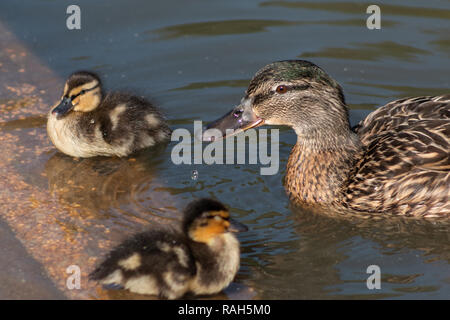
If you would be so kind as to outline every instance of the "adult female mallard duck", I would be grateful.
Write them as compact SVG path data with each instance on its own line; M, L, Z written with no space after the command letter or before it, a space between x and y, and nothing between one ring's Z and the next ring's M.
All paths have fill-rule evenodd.
M286 125L292 127L297 135L297 142L289 157L285 179L285 187L291 199L299 204L307 206L333 207L352 211L426 217L450 216L450 95L409 98L394 101L376 110L354 128L350 127L348 113L342 89L338 83L312 62L300 60L273 62L259 70L252 80L240 105L207 127L219 129L226 136L225 129L233 129L237 132L262 125ZM204 140L212 140L212 135L205 131Z
M246 231L245 226L231 219L228 211L224 205L217 201L210 199L200 199L189 204L185 210L182 225L182 233L165 231L150 231L138 234L127 240L111 251L107 257L89 277L107 286L122 287L136 293L154 295L170 299L180 298L189 292L198 295L215 294L226 288L234 278L239 268L240 255L239 242L231 232Z
M146 100L140 97L124 93L114 92L103 94L100 78L96 74L86 71L79 71L70 75L64 86L64 91L60 103L51 109L48 117L47 128L48 135L53 143L61 152L74 157L113 156L123 157L131 154L140 149L150 147L168 140L171 132L159 110Z

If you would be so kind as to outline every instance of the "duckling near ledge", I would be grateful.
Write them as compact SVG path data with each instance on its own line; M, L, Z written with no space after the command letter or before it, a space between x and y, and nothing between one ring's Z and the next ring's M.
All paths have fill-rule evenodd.
M274 62L264 67L253 77L241 103L225 116L207 126L218 129L225 135L226 129L234 129L238 132L262 125L286 125L292 127L297 135L297 142L289 157L285 179L285 187L293 202L307 206L331 207L365 213L386 213L409 216L426 217L450 217L450 95L410 98L394 101L374 111L354 129L349 126L348 112L341 86L320 68L311 62L300 60ZM214 137L206 131L202 139L209 141Z
M79 71L70 75L65 85L63 95L59 104L50 111L47 123L47 132L52 142L61 152L74 157L113 156L123 157L131 154L137 150L153 146L168 140L171 132L159 110L143 98L124 93L112 92L103 95L101 81L97 74L86 71Z
M231 232L246 231L246 227L230 218L228 210L220 202L209 199L200 199L189 204L185 210L182 227L183 233L159 231L150 231L138 234L127 240L111 251L105 260L91 273L90 278L107 286L122 287L136 293L154 295L170 299L177 299L189 292L198 295L216 294L229 285L234 278L239 268L240 256L239 242Z

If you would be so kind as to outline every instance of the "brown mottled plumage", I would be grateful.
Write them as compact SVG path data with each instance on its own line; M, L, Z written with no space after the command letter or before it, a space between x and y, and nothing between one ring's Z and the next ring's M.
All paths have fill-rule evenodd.
M376 110L352 130L349 125L348 112L341 86L321 69L308 61L293 60L272 63L261 69L252 80L241 103L227 115L209 126L225 131L230 128L244 130L265 124L288 125L294 129L298 138L289 158L285 180L285 187L292 200L299 204L309 206L331 207L365 213L385 213L408 216L429 217L450 216L450 95L412 98L394 101Z
M344 196L343 200L350 208L363 211L380 212L387 211L402 215L429 216L450 215L450 95L434 97L427 96L394 101L378 109L372 113L356 127L355 131L365 148L350 174L350 178L344 189Z

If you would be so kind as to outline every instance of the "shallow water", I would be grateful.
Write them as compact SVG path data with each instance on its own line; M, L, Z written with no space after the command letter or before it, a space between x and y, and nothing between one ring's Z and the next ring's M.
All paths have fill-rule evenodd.
M194 120L212 121L222 115L240 100L249 80L258 69L271 61L298 58L311 60L323 68L343 86L350 109L351 123L356 123L378 106L398 97L449 93L450 3L446 1L409 1L394 5L387 1L378 2L382 10L382 29L370 31L365 26L367 4L336 1L238 1L216 2L192 1L188 4L176 1L152 2L128 1L126 7L118 1L80 1L83 29L71 32L65 28L67 2L29 1L1 1L0 20L55 77L32 75L46 91L39 96L48 104L55 102L62 92L64 77L78 69L91 69L101 74L108 89L125 89L150 97L160 105L173 128L188 128L192 133ZM96 243L103 240L119 241L123 236L149 227L177 223L180 209L193 198L214 197L228 205L236 218L251 228L240 236L242 247L241 269L232 287L224 292L230 298L302 299L307 298L375 298L450 299L450 244L448 224L414 220L394 219L371 220L311 214L291 207L282 185L286 162L296 136L284 127L280 132L280 171L274 176L260 176L260 165L174 165L171 161L172 142L165 148L145 151L130 159L96 159L75 160L61 154L51 147L45 135L45 108L37 108L34 99L23 99L2 112L15 112L13 117L0 123L0 131L16 138L19 152L12 167L30 185L50 196L50 200L71 209L70 215L55 215L55 227L62 227L69 240L82 234L91 239L82 249L84 254L95 257L104 253ZM381 266L382 290L367 290L368 265ZM127 297L125 293L108 293L109 297ZM0 103L9 96L1 90ZM198 171L198 178L192 179L193 170ZM0 86L6 86L5 79L0 79ZM99 232L99 224L108 232ZM36 146L43 150L34 153Z

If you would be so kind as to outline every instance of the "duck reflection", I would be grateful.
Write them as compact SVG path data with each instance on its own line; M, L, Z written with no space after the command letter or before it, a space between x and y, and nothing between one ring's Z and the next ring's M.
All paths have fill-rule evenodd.
M450 224L444 220L407 219L402 217L385 219L381 218L343 217L332 217L328 214L313 213L303 209L291 207L291 213L284 219L291 223L293 235L290 240L274 243L265 243L264 254L258 254L258 267L252 267L251 275L245 280L249 285L255 288L261 299L276 297L280 299L322 299L326 298L341 299L355 298L359 299L376 298L408 297L408 293L433 292L438 297L443 295L450 279L449 267L450 259L450 240L448 231ZM373 264L381 267L382 290L369 290L366 285L366 280L371 275L366 272L367 267ZM250 248L246 247L242 252L249 254ZM249 258L242 260L250 265Z

